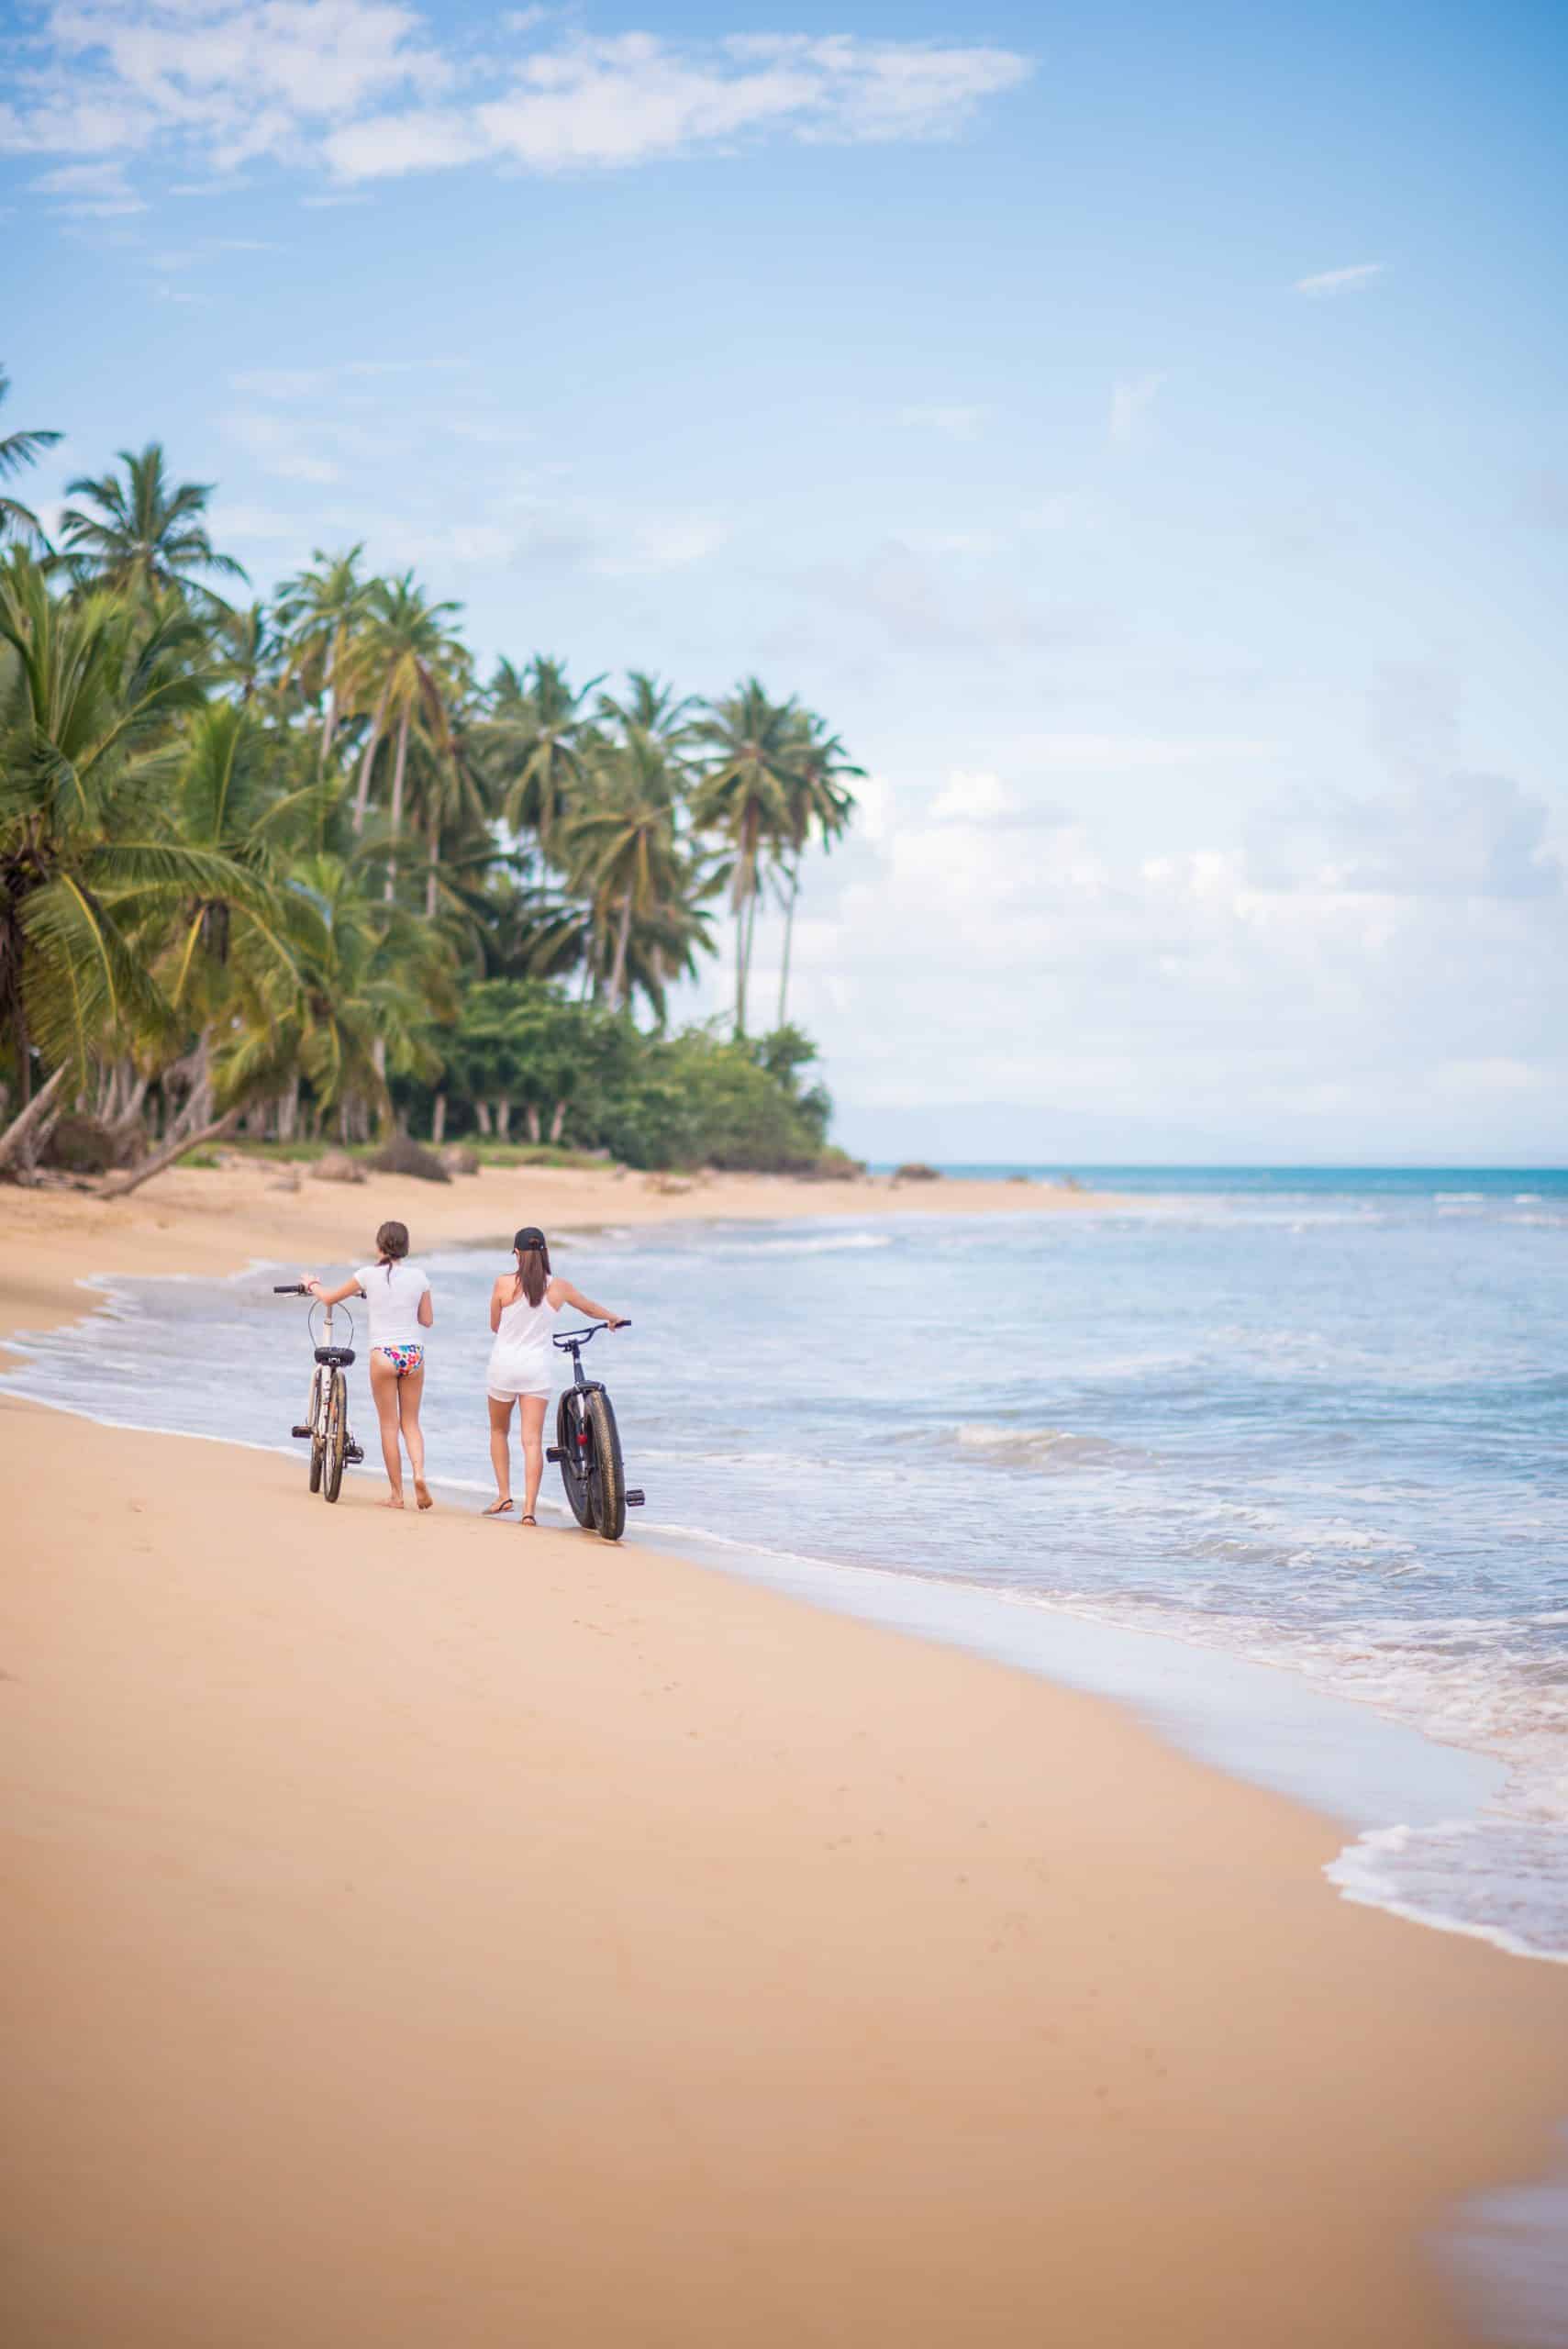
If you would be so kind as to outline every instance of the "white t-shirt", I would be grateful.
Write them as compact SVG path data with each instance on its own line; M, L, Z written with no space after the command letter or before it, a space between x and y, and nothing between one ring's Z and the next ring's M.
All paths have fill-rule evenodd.
M424 1345L428 1333L417 1319L419 1302L431 1287L427 1275L406 1259L387 1265L379 1264L356 1270L355 1277L365 1295L368 1306L369 1342L372 1347Z

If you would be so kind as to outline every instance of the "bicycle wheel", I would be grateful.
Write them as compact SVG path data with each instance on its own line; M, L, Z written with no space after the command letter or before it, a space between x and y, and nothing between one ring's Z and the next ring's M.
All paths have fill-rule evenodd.
M331 1386L328 1403L325 1455L324 1499L334 1504L339 1498L343 1475L347 1439L346 1381L340 1370L331 1372Z
M617 1542L625 1531L627 1510L625 1477L617 1429L608 1395L597 1388L586 1397L586 1410L591 1437L588 1483L595 1521L603 1539Z
M571 1402L573 1390L559 1398L557 1419L557 1443L563 1485L570 1508L579 1526L591 1530L595 1523L595 1510L586 1469L579 1464L584 1458L583 1448L577 1444L578 1422Z
M311 1430L309 1464L309 1490L313 1495L320 1489L325 1456L325 1448L321 1429L321 1413L320 1409L322 1372L317 1366L312 1380L307 1421Z

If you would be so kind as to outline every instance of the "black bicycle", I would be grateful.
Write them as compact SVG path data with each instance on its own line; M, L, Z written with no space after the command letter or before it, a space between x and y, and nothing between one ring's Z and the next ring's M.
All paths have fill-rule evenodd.
M355 1362L352 1317L348 1314L350 1344L334 1343L334 1307L323 1307L324 1320L317 1339L314 1303L308 1324L314 1345L314 1364L306 1422L294 1426L290 1431L295 1439L309 1440L309 1490L314 1494L319 1490L329 1504L339 1500L345 1464L363 1462L363 1449L354 1439L348 1417L346 1369ZM273 1294L292 1296L312 1295L302 1284L274 1285Z
M615 1413L604 1384L585 1377L581 1362L582 1349L608 1324L599 1323L552 1337L554 1346L573 1355L574 1382L559 1398L555 1443L547 1449L547 1459L560 1464L568 1502L580 1527L596 1530L605 1540L617 1542L625 1531L627 1508L644 1505L644 1491L627 1488Z

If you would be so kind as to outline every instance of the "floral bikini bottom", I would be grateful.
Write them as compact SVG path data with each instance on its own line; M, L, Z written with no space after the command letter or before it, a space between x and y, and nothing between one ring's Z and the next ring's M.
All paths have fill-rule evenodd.
M422 1369L424 1361L424 1348L422 1344L384 1345L375 1349L392 1367L399 1380Z

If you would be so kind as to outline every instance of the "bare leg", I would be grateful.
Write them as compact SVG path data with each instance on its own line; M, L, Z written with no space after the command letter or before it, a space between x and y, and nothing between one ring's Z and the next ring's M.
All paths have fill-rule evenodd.
M521 1441L524 1456L525 1474L524 1519L534 1516L542 1474L542 1431L548 1402L546 1397L524 1396L520 1399Z
M497 1514L510 1506L510 1464L509 1446L510 1426L513 1405L511 1401L498 1401L492 1396L488 1398L490 1454L497 1489L496 1502L486 1514Z
M397 1395L403 1440L407 1451L412 1472L417 1508L423 1512L434 1506L425 1478L425 1446L419 1415L425 1373L422 1365L397 1381Z
M372 1392L377 1413L384 1464L392 1494L385 1506L399 1508L403 1508L402 1461L399 1436L399 1416L398 1380L395 1373L378 1350L370 1354L370 1374Z

